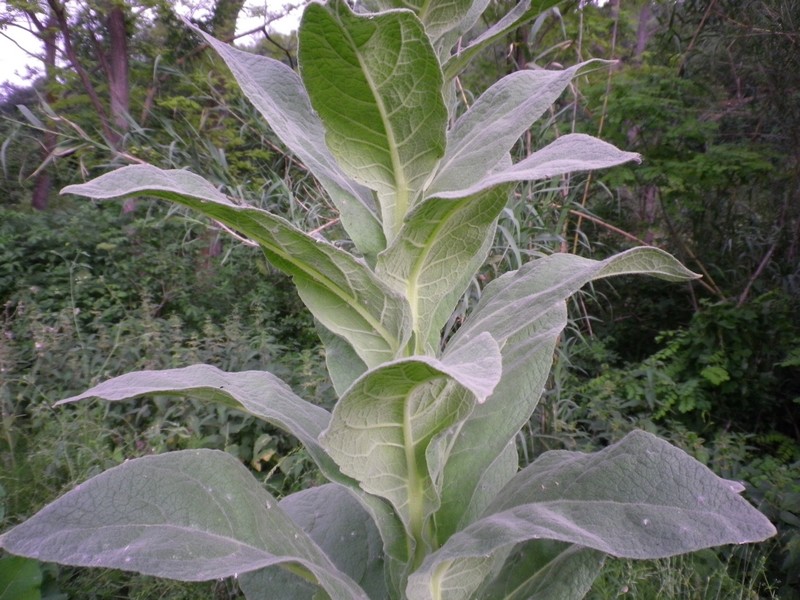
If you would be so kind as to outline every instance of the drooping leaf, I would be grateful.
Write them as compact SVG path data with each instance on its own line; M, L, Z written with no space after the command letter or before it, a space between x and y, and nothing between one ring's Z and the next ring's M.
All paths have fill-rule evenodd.
M447 80L454 78L470 61L473 57L490 44L535 18L539 14L559 3L560 0L522 0L494 25L481 34L444 63L443 67L444 75Z
M393 359L410 335L410 311L406 301L377 278L368 267L348 253L302 232L286 220L254 207L236 205L204 179L187 171L158 169L148 165L135 165L112 171L85 184L68 186L62 192L103 199L140 195L159 197L190 207L246 235L261 245L270 261L277 267L293 277L302 300L318 320L332 332L347 340L362 360L371 367Z
M274 565L282 564L315 579L334 599L367 598L366 594L346 575L340 572L312 540L278 507L277 503L236 459L226 453L212 450L188 450L130 460L87 481L49 505L25 522L0 536L0 547L11 553L44 561L78 566L114 568L186 581L200 581L232 576Z
M341 478L335 465L319 444L318 437L329 424L330 412L300 398L280 379L266 371L251 371L228 373L209 365L200 364L182 368L163 370L151 370L128 373L103 382L80 394L60 401L57 405L93 398L98 398L108 401L123 401L151 394L191 397L222 404L244 411L276 426L295 436L306 448L319 467L329 478Z
M684 452L646 432L636 430L617 443L593 454L565 451L547 452L514 477L485 511L485 516L453 536L437 551L429 556L408 583L418 598L423 598L421 590L436 589L443 579L456 580L460 571L469 567L472 557L484 557L508 546L539 539L558 540L594 549L614 556L637 559L661 558L719 545L762 541L776 533L768 519L737 494L737 489Z
M422 356L399 360L369 371L356 382L334 408L330 426L321 436L321 443L343 472L357 480L361 488L390 502L414 539L421 540L426 537L423 530L431 513L438 508L438 486L454 434L475 405L489 395L500 377L500 353L489 334L477 338L444 361Z
M446 152L427 191L431 196L443 191L461 190L478 182L487 175L500 157L509 151L520 137L558 98L577 74L595 61L588 61L563 70L523 70L507 75L481 95L448 132Z
M474 195L491 188L505 183L546 179L569 173L607 168L632 161L640 161L640 156L635 153L621 151L612 145L586 134L566 134L523 160L505 169L492 172L470 186L453 191L442 191L435 193L438 198L459 198Z
M413 326L418 335L416 353L435 354L438 350L440 332L471 279L483 263L493 240L497 218L507 202L508 188L503 186L470 197L454 199L429 198L416 207L408 217L396 239L385 252L380 255L376 267L376 273L407 297L411 310Z
M388 243L396 236L406 214L418 199L418 195L430 173L444 152L447 111L441 94L442 74L428 36L416 16L409 11L391 11L366 16L353 14L343 0L333 0L326 6L311 3L304 13L299 32L299 53L301 74L313 106L325 124L327 145L345 172L368 187L377 191L384 232Z
M337 396L341 397L355 380L368 370L368 367L346 340L332 333L321 324L317 322L317 331L325 350L326 366Z
M281 500L279 505L291 519L305 531L309 536L330 558L334 565L358 584L370 598L389 598L384 578L383 547L380 535L370 516L347 489L335 484L326 484L292 494ZM279 568L272 567L246 574L239 578L240 586L247 596L253 598L267 598L277 590L281 590L281 597L286 600L312 599L319 588L298 576Z
M317 114L312 110L308 95L297 73L279 61L266 57L238 50L193 27L226 63L246 96L266 119L272 129L288 148L301 159L304 164L324 187L339 212L342 224L356 246L363 254L372 259L385 248L385 241L371 191L357 183L344 174L325 144L325 130Z
M436 517L441 541L471 522L487 505L464 500L484 500L500 489L486 491L476 496L475 491L484 472L529 419L538 402L548 376L556 341L567 322L566 299L591 280L623 274L648 274L672 281L681 281L697 277L668 254L655 248L634 248L600 262L569 254L557 254L530 262L517 271L505 274L487 286L477 307L451 341L445 353L478 335L488 332L502 348L503 377L486 403L477 406L465 423L451 453L445 472L442 494L442 508ZM504 484L495 479L495 486Z

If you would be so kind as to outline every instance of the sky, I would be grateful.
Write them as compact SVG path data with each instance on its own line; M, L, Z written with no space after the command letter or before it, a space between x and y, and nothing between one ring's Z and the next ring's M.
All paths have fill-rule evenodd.
M26 52L41 53L41 45L35 37L16 27L8 27L0 31L0 83L8 81L17 85L24 85L28 64L38 69L41 63L37 60L30 58ZM271 24L271 30L286 33L297 27L302 11L297 8L286 17ZM237 31L245 31L255 28L263 22L263 18L249 18L243 12L237 24ZM273 8L276 0L250 0L245 4L246 8L264 8L268 3ZM6 11L6 2L0 0L0 15ZM297 3L283 0L283 4L293 5Z

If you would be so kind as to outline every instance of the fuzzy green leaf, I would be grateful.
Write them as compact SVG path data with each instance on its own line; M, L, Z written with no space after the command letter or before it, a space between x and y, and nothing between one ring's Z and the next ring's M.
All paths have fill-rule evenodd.
M386 251L380 255L376 267L376 273L407 298L411 308L413 327L418 336L416 352L431 354L438 352L440 332L471 279L483 263L493 240L497 218L507 202L508 190L504 185L475 195L454 200L432 198L425 201L412 211L396 239Z
M282 381L270 373L263 371L251 371L228 373L209 365L195 365L189 367L156 371L150 370L128 373L103 382L80 394L60 401L57 405L93 398L109 401L123 401L151 394L196 398L229 406L241 410L279 427L298 438L321 469L327 476L341 479L336 466L318 443L318 437L329 424L331 414L324 409L301 399Z
M488 489L477 495L478 479L529 419L538 402L548 376L556 341L567 322L566 299L591 280L623 274L648 274L672 281L682 281L696 277L669 254L654 248L633 248L601 262L569 254L557 254L530 262L517 271L505 274L487 286L476 309L450 342L445 354L477 335L489 333L501 347L503 363L503 377L486 403L477 406L465 423L452 451L445 473L442 495L442 509L436 517L441 541L476 518L486 505L480 503L492 495Z
M384 575L382 538L370 516L346 488L333 484L327 484L288 495L278 504L294 522L299 525L327 555L339 570L358 583L371 598L388 598ZM240 586L248 598L266 598L280 589L282 600L311 600L319 590L318 586L282 569L272 567L245 574L239 578Z
M459 198L474 195L491 188L505 183L546 179L569 173L607 168L632 161L640 161L640 156L635 153L621 151L612 145L586 134L567 134L521 161L501 170L493 171L468 187L452 191L442 191L435 193L438 198Z
M201 177L182 170L161 170L148 165L136 165L122 168L99 177L85 184L68 186L62 192L103 199L140 195L159 197L190 207L242 233L261 245L270 261L277 267L293 277L302 300L318 320L332 332L347 340L361 359L371 367L393 359L410 335L410 311L406 300L375 277L368 267L348 253L302 232L286 220L254 207L236 205Z
M288 148L302 160L305 165L324 187L339 212L342 224L356 246L361 252L372 259L385 248L385 241L371 191L355 182L344 174L325 144L325 130L318 116L313 110L300 77L291 69L277 60L236 49L193 27L224 60L245 95L266 119L272 129Z
M299 32L299 53L301 74L313 106L325 124L327 145L346 173L378 193L383 229L389 243L395 237L408 210L417 202L419 193L436 164L444 153L447 112L441 93L442 79L440 68L429 39L419 20L409 11L392 11L366 16L354 15L343 0L332 0L329 5L310 4L304 13Z
M77 566L114 568L186 581L200 581L232 576L273 565L282 565L299 570L313 578L335 599L368 598L356 583L337 569L313 541L278 507L277 503L236 459L226 453L212 450L191 450L141 458L126 462L87 481L49 505L25 522L0 537L0 547L11 553L46 561Z
M338 464L343 473L356 479L365 491L389 500L413 537L420 540L423 536L422 530L430 515L438 506L438 486L454 434L475 405L490 395L500 376L500 353L488 333L451 354L445 362L428 357L416 357L393 362L368 372L351 387L334 409L330 425L321 438L322 445Z
M435 195L439 192L460 190L480 182L497 162L499 157L510 151L516 141L558 98L577 74L595 61L588 61L561 71L543 70L528 70L518 71L503 78L480 96L466 113L462 115L448 132L446 152L427 191L427 195Z
M594 454L564 451L547 452L511 480L487 509L484 517L453 536L436 552L430 555L409 581L409 598L427 598L426 590L437 589L443 579L458 581L459 574L469 567L474 557L486 557L501 549L530 540L549 539L576 544L615 556L636 559L661 558L719 545L762 541L776 533L768 519L738 495L738 486L719 478L707 468L684 452L646 432L635 431L614 445ZM451 596L466 598L471 591L465 589L465 594Z

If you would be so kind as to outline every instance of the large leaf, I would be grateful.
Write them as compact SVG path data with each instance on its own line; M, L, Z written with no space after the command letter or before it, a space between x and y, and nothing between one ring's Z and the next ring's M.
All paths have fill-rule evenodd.
M438 192L460 190L477 183L487 175L500 157L510 150L523 133L555 102L576 75L593 61L588 61L560 71L544 70L528 70L518 71L503 78L481 95L448 132L446 152L427 191L428 195L434 195Z
M261 245L270 261L293 278L303 301L318 320L332 332L347 340L362 360L371 367L393 359L410 335L410 312L406 300L375 277L368 267L348 253L302 232L286 220L254 207L236 205L201 177L182 170L161 170L148 165L134 165L113 171L85 184L68 186L62 192L102 199L139 195L148 195L166 199L192 208L246 235Z
M500 354L496 344L487 333L449 356L447 361L439 361L429 357L416 357L396 361L368 372L351 387L334 409L330 425L321 438L322 445L338 464L342 472L356 479L365 491L387 499L395 509L415 541L430 544L432 540L426 530L430 514L438 508L438 487L454 436L459 426L476 405L489 395L500 377Z
M199 581L234 576L272 565L282 564L316 580L334 599L368 598L356 583L337 569L313 541L278 507L277 503L236 459L226 453L212 450L192 450L146 457L126 462L87 481L49 505L25 522L0 537L0 547L11 553L44 561L87 567L108 567L186 581Z
M321 469L328 477L339 478L338 469L319 444L318 437L330 422L330 413L324 409L300 398L283 382L267 371L251 371L228 373L209 365L195 365L190 367L155 371L151 370L128 373L103 382L79 395L62 400L58 404L70 403L90 398L98 398L108 401L121 401L154 394L184 397L188 396L229 406L247 412L288 432L298 438Z
M333 484L326 484L292 494L280 501L279 505L294 522L299 525L327 555L339 570L358 583L370 598L389 598L384 577L383 548L381 537L370 516L346 488ZM280 589L282 600L311 600L320 588L298 576L276 567L266 569L245 574L239 578L240 587L249 598L266 598Z
M471 522L486 506L483 502L499 489L477 491L480 478L530 417L537 404L549 373L556 341L567 322L566 299L591 280L615 275L643 273L675 282L697 277L668 254L655 248L635 248L600 262L569 254L557 254L528 263L519 270L502 276L487 286L474 312L452 339L448 350L488 332L502 348L503 377L490 398L482 405L477 406L465 423L461 434L456 441L446 468L442 494L442 508L437 516L441 541ZM495 479L495 485L503 485L501 481Z
M440 332L471 279L483 263L493 240L497 217L507 202L508 190L505 185L473 196L452 200L436 198L427 199L411 212L396 239L386 251L380 255L376 267L376 273L407 297L411 309L413 328L417 335L416 353L436 354L438 350Z
M339 212L342 224L359 250L372 259L386 246L371 191L346 176L336 162L324 142L325 130L317 114L312 110L308 95L298 75L283 63L270 58L238 50L194 28L227 64L245 95L266 119L275 133L292 152L296 154L327 191Z
M741 486L720 478L692 457L649 433L636 431L614 445L594 454L564 451L547 452L512 479L487 509L484 517L453 536L436 552L430 555L409 581L409 598L428 598L424 590L437 589L443 579L457 580L459 573L468 568L473 558L489 556L499 549L536 539L551 539L575 544L620 557L638 559L661 558L725 544L761 541L775 534L775 529L768 519L738 495Z
M612 145L586 134L566 134L521 161L501 170L494 171L467 187L451 191L439 191L435 195L441 198L458 198L474 195L491 188L505 183L546 179L569 173L606 168L632 161L640 161L640 156L635 153L621 151Z
M416 16L409 11L390 11L367 16L354 15L343 0L332 0L328 6L310 4L304 13L299 32L299 51L301 74L312 103L326 127L328 147L348 175L378 192L383 229L389 243L396 235L406 214L416 201L419 192L444 151L447 113L441 93L442 74L428 36Z

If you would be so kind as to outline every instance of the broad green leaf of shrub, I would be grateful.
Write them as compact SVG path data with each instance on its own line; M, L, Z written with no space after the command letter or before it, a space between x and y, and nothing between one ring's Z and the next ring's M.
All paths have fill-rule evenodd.
M447 112L442 95L442 76L438 61L423 26L412 12L392 11L366 16L353 14L343 0L332 0L328 7L313 3L305 10L299 31L299 54L301 75L312 104L325 125L327 145L346 173L368 187L377 191L384 232L389 243L394 239L408 210L419 200L419 195L437 162L444 153Z
M388 598L388 592L384 575L383 543L379 532L369 514L346 488L333 484L326 484L289 495L278 503L280 507L331 559L337 568L359 584L371 598ZM247 596L262 598L268 597L280 589L282 600L311 599L319 588L298 576L280 568L271 567L258 571L250 572L239 577L240 586Z
M488 401L476 408L464 424L461 435L455 442L445 471L442 492L442 509L437 517L441 542L476 517L505 482L497 480L493 488L478 485L485 471L511 440L532 415L544 388L558 336L567 324L566 299L590 281L610 276L628 274L647 274L671 281L680 281L697 277L668 254L653 248L635 248L601 261L597 261L568 254L556 254L530 262L517 271L505 274L487 286L477 307L449 344L453 347L488 332L501 348L503 376Z
M166 199L192 208L236 230L260 244L271 263L293 277L304 303L325 327L348 341L367 366L372 367L394 358L410 335L410 314L406 300L377 278L369 268L350 254L301 231L284 219L257 208L236 205L204 179L187 171L158 169L148 165L135 165L113 171L85 184L68 186L62 192L103 199L142 195Z
M402 520L415 544L432 545L429 517L439 506L438 487L450 448L461 424L475 406L489 396L500 377L500 352L490 335L476 337L442 362L428 357L414 357L393 362L365 374L346 393L334 409L329 427L321 437L322 445L346 475L354 478L365 491L388 500Z
M183 368L153 371L142 371L125 374L105 381L79 395L61 400L58 404L71 403L90 398L97 398L112 402L127 400L153 394L195 398L225 405L241 410L277 426L293 435L303 444L322 471L330 478L341 477L336 466L318 443L318 437L330 422L330 412L300 398L282 381L267 371L248 371L236 373L228 373L209 365L194 365Z
M90 479L49 505L30 519L0 537L0 546L10 552L36 558L42 561L84 566L115 568L186 581L198 581L233 576L274 565L283 565L316 582L334 598L367 598L366 594L346 575L338 570L307 534L290 519L277 503L236 459L226 453L212 450L189 450L131 460Z
M761 541L775 534L775 527L738 495L739 486L720 478L684 452L648 433L635 431L608 448L592 454L564 451L547 452L515 476L501 491L479 520L452 536L439 550L429 555L422 567L409 578L409 599L431 598L431 590L439 590L444 580L451 581L452 592L447 598L469 598L474 590L452 587L473 565L472 559L490 556L498 550L532 540L547 539L567 542L619 557L642 559L662 558L717 545Z

